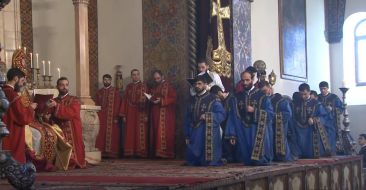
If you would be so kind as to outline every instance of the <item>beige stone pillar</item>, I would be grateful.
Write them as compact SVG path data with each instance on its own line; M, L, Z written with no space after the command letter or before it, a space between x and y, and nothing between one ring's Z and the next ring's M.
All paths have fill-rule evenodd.
M89 0L72 0L75 8L75 32L76 48L76 94L80 99L83 105L95 105L94 101L92 100L90 95L89 78L89 48L88 25L88 8Z
M89 0L72 0L75 8L75 29L76 51L76 95L79 97L82 104L80 113L83 129L83 138L85 146L85 156L88 163L93 164L98 164L101 160L101 152L95 148L96 137L97 137L99 130L99 119L97 113L100 109L100 106L96 106L90 95L89 74L89 48L88 25L88 8Z

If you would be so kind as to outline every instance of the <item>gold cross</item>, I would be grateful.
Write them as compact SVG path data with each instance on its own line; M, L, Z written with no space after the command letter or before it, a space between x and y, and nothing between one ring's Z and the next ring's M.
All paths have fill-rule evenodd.
M201 112L205 112L207 107L206 104L202 104L201 107Z
M214 71L218 73L218 74L226 77L230 77L231 75L231 66L230 61L231 63L232 57L231 53L227 51L225 41L223 25L222 19L230 19L230 8L229 6L223 7L221 7L221 0L217 0L217 4L214 0L213 2L212 11L212 17L216 16L217 20L218 40L218 45L217 49L213 50L212 53L212 58L214 65L212 66L213 70Z
M242 109L244 108L245 104L243 101L239 101L239 108Z

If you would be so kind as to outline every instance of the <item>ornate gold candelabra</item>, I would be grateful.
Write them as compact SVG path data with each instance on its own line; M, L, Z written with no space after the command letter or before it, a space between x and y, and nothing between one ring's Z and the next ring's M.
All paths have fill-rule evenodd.
M33 90L34 89L40 88L40 68L31 68L32 75L32 79L31 84L32 82L31 86Z
M43 81L43 88L47 88L48 84L48 80L47 77L49 76L45 75L42 75Z
M50 74L48 77L48 88L53 88L52 83L52 77Z
M36 88L40 88L40 68L36 68Z
M354 154L355 152L355 147L356 143L352 136L351 137L350 131L349 124L350 126L349 112L348 114L346 99L346 94L349 89L350 88L342 87L340 88L339 88L342 93L343 109L344 109L343 114L343 121L344 129L342 129L342 142L344 150L344 154L349 155Z

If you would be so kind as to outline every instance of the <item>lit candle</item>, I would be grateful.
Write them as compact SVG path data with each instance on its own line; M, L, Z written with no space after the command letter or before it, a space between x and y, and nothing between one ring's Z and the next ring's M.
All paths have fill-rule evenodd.
M49 67L48 73L50 77L51 75L51 61L48 61L48 69Z
M8 52L5 52L5 65L7 62Z
M45 66L45 61L44 60L42 61L43 67L43 74L45 77L46 73Z
M24 51L25 55L26 53L27 48L25 47L23 47Z
M32 58L32 53L30 53L30 58L31 68L33 68L33 64L32 61L33 63Z
M344 80L342 82L342 87L347 87L347 82L348 81Z
M19 44L18 49L21 50L21 46Z
M58 74L58 78L60 78L60 68L57 68Z
M38 53L36 53L36 68L39 68L39 64Z

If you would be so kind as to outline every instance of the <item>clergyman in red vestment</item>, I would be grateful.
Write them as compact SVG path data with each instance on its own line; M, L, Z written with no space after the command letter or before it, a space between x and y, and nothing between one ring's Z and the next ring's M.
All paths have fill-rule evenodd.
M72 152L69 164L69 168L86 168L85 152L85 148L83 140L82 131L82 125L80 115L81 104L78 98L74 96L69 95L69 82L66 77L62 77L57 80L57 88L59 92L59 96L53 99L51 99L47 106L52 109L50 111L52 114L51 121L59 126L62 130L64 134L66 140L72 147Z
M133 156L142 157L148 157L148 129L147 125L148 117L148 102L145 93L147 93L147 86L140 79L140 71L134 68L131 72L132 83L128 84L125 91L125 94L122 100L121 109L120 113L125 123L124 152L124 157L135 157Z
M103 83L104 87L99 90L96 95L96 105L101 106L101 111L98 112L100 123L100 127L96 142L96 146L102 153L103 157L117 158L119 156L120 148L120 128L118 125L118 120L120 108L121 100L120 95L118 89L111 86L112 79L111 75L105 74L103 77Z
M4 117L4 121L10 133L10 135L3 140L3 150L9 150L14 159L20 163L26 163L25 147L26 149L25 136L25 126L34 120L34 109L37 107L37 103L24 102L24 99L18 93L19 89L23 86L26 80L25 75L22 71L16 68L12 68L7 72L7 76L8 82L3 88L3 90L10 104L10 105ZM29 104L29 107L24 105Z
M154 86L151 90L152 97L150 98L151 104L152 102L151 110L152 134L150 135L152 138L151 144L153 147L152 149L156 157L167 158L175 158L175 138L176 100L176 90L164 79L161 70L153 71Z

